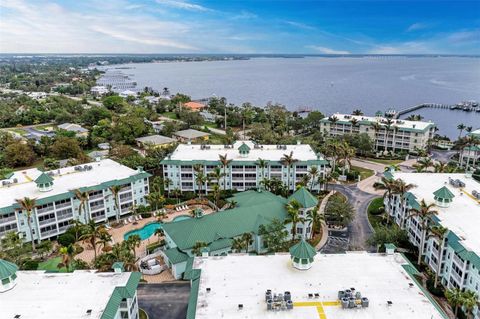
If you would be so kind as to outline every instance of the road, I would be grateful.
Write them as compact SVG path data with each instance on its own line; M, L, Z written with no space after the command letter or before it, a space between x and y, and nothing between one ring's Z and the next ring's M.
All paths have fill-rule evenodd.
M187 281L183 282L171 282L155 284L139 284L137 292L139 307L146 311L149 316L149 319L185 319L187 310L189 294L190 294L190 283Z
M438 150L433 150L432 149L431 154L432 159L443 162L447 163L452 159L450 158L458 152L456 151L452 151L444 150L446 151Z
M378 196L361 191L355 184L349 185L332 184L328 187L345 195L354 208L356 213L353 221L348 227L348 233L345 239L341 234L332 233L329 240L326 245L322 250L322 252L340 252L348 250L360 250L375 251L374 247L369 246L366 242L373 233L368 221L367 210L370 201Z

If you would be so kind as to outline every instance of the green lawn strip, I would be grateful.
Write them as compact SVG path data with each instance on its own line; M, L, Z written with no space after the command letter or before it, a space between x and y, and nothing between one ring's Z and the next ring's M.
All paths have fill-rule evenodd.
M405 160L391 159L381 159L371 158L367 158L367 161L369 161L386 165L396 165L404 161Z
M367 210L368 212L368 218L370 223L374 229L376 229L381 226L381 221L382 223L383 218L382 214L375 214L376 210L377 212L380 207L383 207L383 199L384 198L380 197L372 200Z
M161 115L168 118L176 120L178 120L178 119L175 112L164 112L166 113L162 113Z
M63 259L59 256L47 260L38 264L38 270L53 271L63 272L67 272L67 269L64 267L59 269L57 266L61 261Z
M373 171L369 169L364 168L356 166L351 166L351 169L359 172L360 176L361 176L361 180L363 180L373 175L374 175L374 171Z

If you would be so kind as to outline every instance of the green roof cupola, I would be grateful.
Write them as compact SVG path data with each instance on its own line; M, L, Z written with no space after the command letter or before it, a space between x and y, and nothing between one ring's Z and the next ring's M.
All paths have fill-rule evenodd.
M313 263L316 252L314 248L302 238L300 242L290 248L290 253L292 262L294 267L300 270L305 270L310 269Z
M113 269L115 273L120 273L124 272L125 268L124 267L124 263L122 262L115 262L114 264L113 262L112 269Z
M305 210L311 209L311 208L315 207L318 203L318 202L317 198L313 195L304 187L301 187L291 195L288 199L289 202L294 199L298 201L302 206Z
M53 189L53 178L47 174L43 172L35 179L35 182L38 188L41 192L47 192Z
M455 197L453 193L445 186L443 186L443 187L434 192L434 198L437 205L441 207L448 207L453 200L454 196Z
M16 273L18 269L18 268L15 264L2 259L0 259L0 293L7 291L13 288L16 284L16 277L17 279Z
M241 156L242 157L247 157L250 151L250 147L247 144L243 143L242 144L238 149Z

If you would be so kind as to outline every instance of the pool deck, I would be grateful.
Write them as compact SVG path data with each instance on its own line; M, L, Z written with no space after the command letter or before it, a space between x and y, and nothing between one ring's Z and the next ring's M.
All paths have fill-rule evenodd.
M109 233L112 237L113 244L124 241L124 234L135 229L139 229L152 222L159 222L158 217L150 217L137 221L136 224L132 223L108 230ZM198 207L203 209L205 214L211 214L213 211L210 207L202 205L191 205L188 210L176 211L169 211L165 217L161 222L171 222L175 218L182 215L190 215L191 210ZM89 247L86 243L80 242L79 244L84 248L83 252L74 257L85 261L90 264L94 258L94 253L93 248ZM144 279L150 282L156 283L174 280L174 279L170 271L165 271L160 274L153 276L144 276ZM160 239L154 235L149 238L141 242L140 246L136 248L136 252L137 258L146 254L146 246L156 242ZM97 247L97 256L102 253L100 247Z

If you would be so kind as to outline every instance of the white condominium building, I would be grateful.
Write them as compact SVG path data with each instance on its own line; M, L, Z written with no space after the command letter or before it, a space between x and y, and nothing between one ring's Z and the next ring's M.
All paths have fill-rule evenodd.
M471 132L466 136L472 137L475 142L477 143L473 143L464 147L460 155L460 162L462 165L466 165L474 168L480 165L480 129Z
M140 168L134 170L109 159L105 159L100 161L44 172L34 168L11 173L7 178L0 181L0 238L10 231L19 232L27 242L31 240L30 232L28 228L26 213L15 200L27 197L36 200L31 216L31 222L34 240L42 240L54 237L65 232L73 220L77 219L84 223L93 220L97 222L104 222L122 215L129 213L133 205L145 205L145 196L149 191L149 185L148 180L151 175ZM85 211L79 212L80 203L75 194L75 190L82 192L88 192L88 199L85 205ZM121 187L117 195L119 212L110 188L116 185Z
M471 290L479 294L480 290L480 234L478 230L479 226L480 206L480 183L472 178L462 174L432 173L416 173L386 172L386 178L400 179L407 183L416 186L404 195L396 194L385 198L384 203L387 211L399 226L407 230L410 241L418 247L421 241L422 233L420 217L410 215L411 208L419 208L422 199L428 204L433 203L437 204L433 209L438 211L438 215L434 216L429 226L440 225L448 229L444 250L441 249L441 239L427 235L424 253L424 259L434 272L438 271L440 262L440 276L442 284L449 288L457 288Z
M19 271L16 265L0 258L0 318L19 319L29 318L42 319L139 319L139 313L137 294L137 288L141 278L141 272L123 272L123 264L119 262L113 264L114 272L99 272L95 270L77 270L71 273L56 273L41 271Z
M347 134L355 134L366 133L372 139L376 150L381 150L414 152L417 149L425 149L429 139L433 138L435 130L435 124L431 122L411 121L400 119L391 119L382 117L380 113L373 117L352 115L336 113L321 120L321 131L325 132L330 136L341 136Z
M170 180L169 191L177 188L183 191L197 191L198 187L194 169L196 164L200 164L204 174L208 175L217 167L221 167L221 171L227 174L218 181L206 182L201 190L210 190L213 184L218 183L223 188L225 183L225 189L235 189L240 191L261 187L261 181L265 179L278 179L291 190L295 189L296 184L301 181L304 176L310 174L312 168L316 166L317 172L315 178L310 181L309 189L318 191L322 186L317 180L325 177L328 163L320 154L316 154L310 145L301 144L291 145L258 145L250 141L240 142L230 145L202 145L180 144L173 153L162 161L164 176ZM294 159L293 164L287 165L282 159L285 155L290 156ZM230 161L224 168L219 156L223 156ZM260 159L265 161L262 166Z

